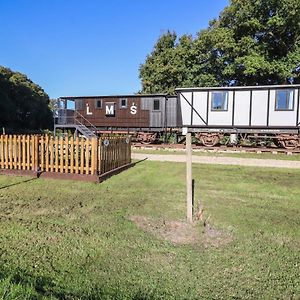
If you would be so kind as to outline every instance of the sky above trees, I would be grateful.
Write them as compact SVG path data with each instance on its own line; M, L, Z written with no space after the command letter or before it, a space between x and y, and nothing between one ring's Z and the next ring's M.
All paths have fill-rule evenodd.
M218 16L225 6L229 4L228 0L209 1L203 0L153 0L149 1L131 0L118 0L106 1L90 0L86 1L76 0L54 0L50 1L30 0L15 0L13 1L0 1L0 18L2 26L0 28L0 65L8 67L15 71L23 72L35 82L44 88L51 98L70 95L105 95L134 93L141 89L139 74L139 65L145 62L146 57L152 50L159 36L168 31L175 31L178 35L189 34L195 35L201 30L207 28L209 21Z
M179 36L172 32L164 33L158 40L154 48L140 68L140 75L142 82L142 93L174 93L177 87L247 85L245 86L275 84L300 83L300 0L232 0L230 5L221 12L218 19L211 21L208 28L199 32L196 38L188 35Z

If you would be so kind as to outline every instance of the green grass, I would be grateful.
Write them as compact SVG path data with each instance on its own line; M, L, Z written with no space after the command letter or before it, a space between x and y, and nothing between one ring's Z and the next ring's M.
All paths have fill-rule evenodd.
M41 179L28 181L28 178L0 176L0 299L230 299L300 299L300 293L300 229L300 170L250 168L231 166L193 165L193 174L196 181L195 190L195 200L203 202L205 217L212 227L233 236L231 242L215 246L199 242L194 244L178 245L140 228L129 220L130 216L143 216L158 224L161 220L176 221L185 219L185 164L144 162L98 185L90 183ZM199 236L203 235L203 222L195 224L195 230Z
M226 157L247 158L264 159L287 160L299 161L300 159L300 154L296 153L289 155L281 153L274 154L270 153L247 153L237 152L239 153L231 152L223 152L197 151L193 151L193 155L203 156ZM156 150L146 149L132 149L133 154L134 153L153 154L173 155L174 154L185 155L185 151L183 150L161 149Z

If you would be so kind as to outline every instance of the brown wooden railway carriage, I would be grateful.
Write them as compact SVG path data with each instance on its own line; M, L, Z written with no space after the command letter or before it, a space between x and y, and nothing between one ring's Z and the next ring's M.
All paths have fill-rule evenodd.
M130 95L108 96L92 96L70 97L62 97L58 99L58 109L55 122L55 130L58 128L73 128L87 137L89 137L96 133L117 132L127 132L133 134L137 140L147 143L153 142L158 138L159 134L167 131L171 128L175 128L180 127L181 118L178 114L178 104L177 97L160 94L154 95Z

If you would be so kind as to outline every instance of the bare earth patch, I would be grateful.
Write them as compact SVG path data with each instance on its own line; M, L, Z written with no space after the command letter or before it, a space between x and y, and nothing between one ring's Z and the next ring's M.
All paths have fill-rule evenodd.
M159 238L169 241L175 245L200 245L206 248L210 246L217 247L225 245L229 243L233 240L232 234L226 232L221 230L216 229L207 224L205 226L200 224L199 222L191 224L185 221L152 220L152 219L142 216L131 216L129 219L137 225L137 226L145 231L150 233Z

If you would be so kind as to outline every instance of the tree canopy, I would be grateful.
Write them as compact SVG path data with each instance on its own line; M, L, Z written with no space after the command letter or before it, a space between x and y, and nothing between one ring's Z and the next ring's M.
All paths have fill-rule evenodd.
M258 85L293 83L300 83L300 0L231 0L231 4L221 12L219 18L211 21L207 29L200 31L195 38L188 35L178 37L175 32L167 32L159 38L152 52L147 57L145 62L140 67L140 76L142 84L142 93L154 93L158 92L173 93L176 87L207 86Z
M52 114L49 108L49 97L43 90L43 89L34 83L25 75L18 72L14 72L7 68L0 66L0 126L16 131L38 130L52 127Z

